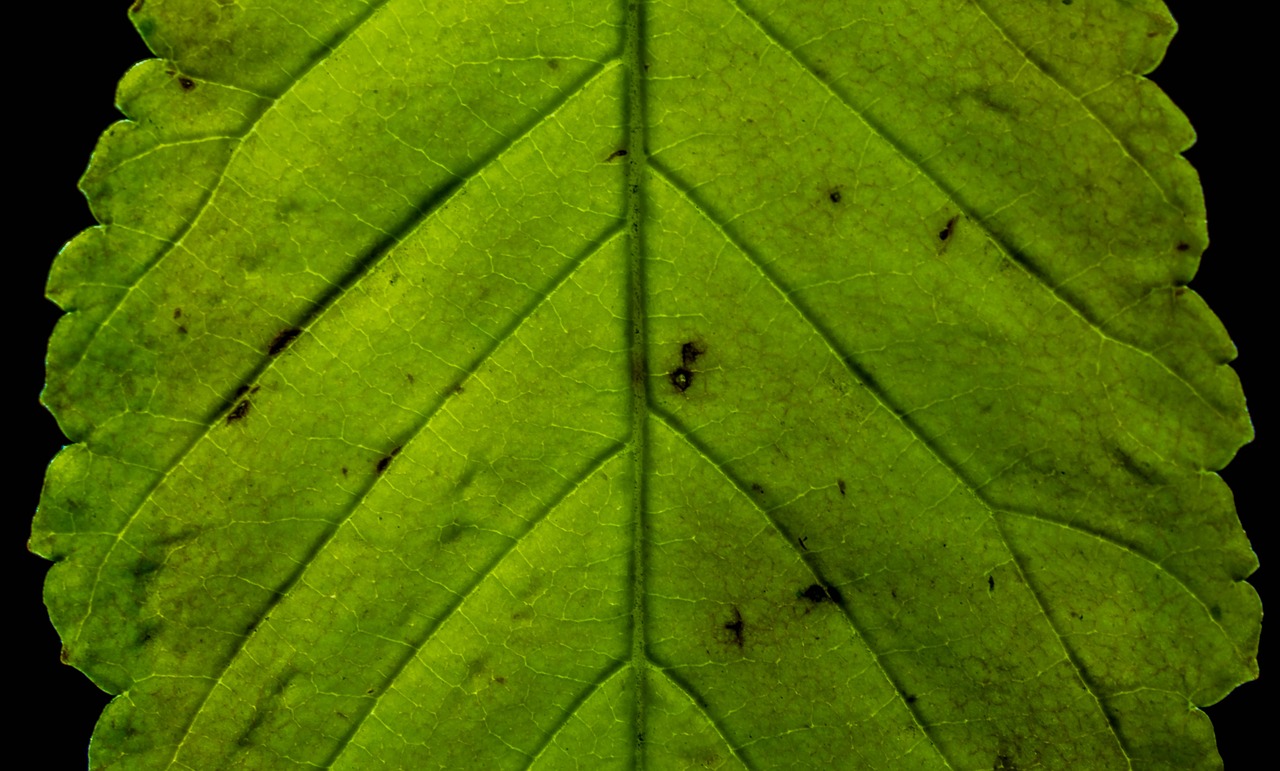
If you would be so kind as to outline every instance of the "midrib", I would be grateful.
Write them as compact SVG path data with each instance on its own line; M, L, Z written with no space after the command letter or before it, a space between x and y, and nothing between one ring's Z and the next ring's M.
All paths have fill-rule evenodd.
M633 702L633 768L645 768L645 744L644 739L647 662L646 651L644 515L645 501L645 470L647 450L647 367L642 228L644 180L647 174L643 96L644 74L642 36L643 0L627 0L623 64L627 69L626 84L627 157L626 220L628 242L629 318L631 335L629 371L632 390L630 451L632 464L631 656L631 690Z

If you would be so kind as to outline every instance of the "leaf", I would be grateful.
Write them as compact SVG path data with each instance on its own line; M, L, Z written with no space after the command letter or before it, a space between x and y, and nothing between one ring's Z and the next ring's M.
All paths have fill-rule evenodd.
M1255 675L1260 604L1245 579L1257 565L1217 470L1252 436L1224 330L1187 283L1207 242L1199 182L1179 153L1193 141L1187 121L1142 74L1156 65L1175 27L1161 3L978 1L946 5L690 0L681 3L333 2L138 0L132 18L158 56L126 74L118 100L130 120L107 131L82 184L102 225L73 240L55 264L48 292L67 311L50 344L46 402L73 441L51 464L32 547L53 560L45 595L68 660L114 694L91 745L95 768L551 767L1198 768L1218 763L1205 706Z

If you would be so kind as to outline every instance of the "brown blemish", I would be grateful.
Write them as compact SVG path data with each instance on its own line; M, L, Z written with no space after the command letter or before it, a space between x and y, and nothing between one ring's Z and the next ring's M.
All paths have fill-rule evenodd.
M943 229L939 233L939 239L943 241L947 241L953 233L960 215L957 215L950 218Z
M807 543L808 536L802 536L797 538L798 543L804 551L808 551L806 541Z
M64 664L70 664L71 653L69 649L65 646L62 646L60 653L60 661Z
M993 592L994 590L995 583L993 575L989 575L988 580L989 592Z
M140 13L144 6L145 0L137 0L130 6L129 11L131 13Z
M625 148L616 150L604 160L606 163L610 162L614 159L624 157L628 155L628 152Z
M348 468L344 466L345 467L341 467L341 472L344 477L348 476L349 470L348 472Z
M697 360L701 356L705 353L705 349L700 348L695 342L690 341L683 344L681 348L681 359L684 366L687 367L692 366Z
M1185 242L1181 242L1176 247L1177 251L1181 252L1185 252L1191 249L1189 244Z
M739 608L734 605L733 610L734 620L724 623L723 627L732 633L734 642L738 648L744 647L744 622Z
M181 318L183 314L182 308L175 308L173 312L172 318L176 320Z
M752 483L749 488L755 493L759 495L764 495L765 490L761 484L757 483Z
M183 91L189 92L196 88L196 82L189 77L183 76L178 79L178 82Z
M505 677L501 676L493 677L494 682L500 685L506 685L507 681Z
M178 332L183 335L188 334L188 328L183 325L179 325L177 329Z
M241 401L231 410L226 419L228 425L243 419L249 414L251 407L251 403L247 398Z
M282 352L295 340L302 334L302 330L298 328L287 328L277 333L270 343L267 350L269 355L275 356Z
M672 371L668 377L672 385L678 392L683 393L692 385L694 375L690 370L682 366Z
M837 189L833 189L828 195L829 200L834 204L839 204L842 200L842 193Z
M553 58L549 58L545 61L548 67L553 70L558 70L560 67L560 60Z
M382 457L376 464L376 472L380 474L384 472L389 466L391 462L400 452L402 448L401 446L397 446L387 455Z
M837 482L839 492L841 496L846 496L846 482L842 479L838 479Z

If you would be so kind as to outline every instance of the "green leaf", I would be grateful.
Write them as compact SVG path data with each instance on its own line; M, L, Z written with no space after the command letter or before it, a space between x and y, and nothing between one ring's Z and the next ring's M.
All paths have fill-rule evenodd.
M106 132L82 184L101 225L70 242L53 268L48 293L67 311L50 342L46 402L73 441L51 464L31 546L52 560L45 596L68 660L113 694L90 748L93 767L152 768L976 768L1212 768L1220 763L1203 707L1255 675L1261 606L1246 578L1257 566L1218 470L1252 437L1225 330L1188 284L1207 241L1200 184L1180 154L1194 139L1187 121L1149 80L1175 28L1162 2L979 0L958 3L683 0L679 2L136 0L132 18L156 55L124 76L118 102L129 119Z

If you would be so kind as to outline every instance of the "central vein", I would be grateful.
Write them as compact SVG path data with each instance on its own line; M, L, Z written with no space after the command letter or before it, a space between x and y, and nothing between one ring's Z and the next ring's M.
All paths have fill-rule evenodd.
M644 739L647 661L646 655L644 477L647 448L647 376L642 228L644 180L647 172L647 156L644 139L645 112L643 103L644 65L642 58L642 0L631 0L627 3L623 60L627 72L626 89L627 161L626 220L628 244L630 347L630 380L632 388L631 441L633 491L632 496L631 687L633 703L633 768L645 768L645 743Z

